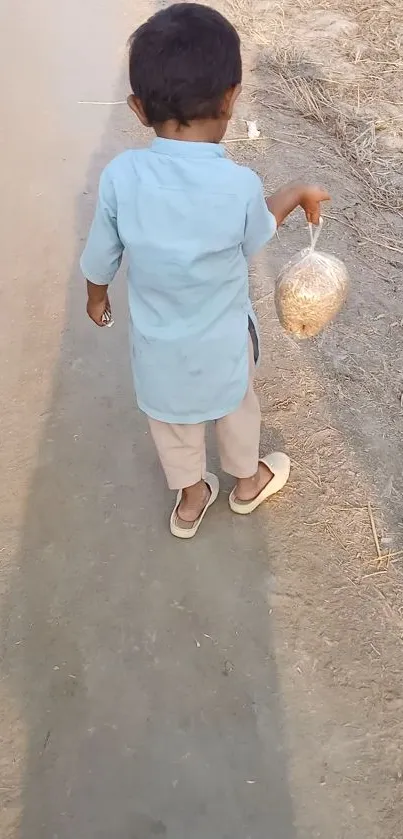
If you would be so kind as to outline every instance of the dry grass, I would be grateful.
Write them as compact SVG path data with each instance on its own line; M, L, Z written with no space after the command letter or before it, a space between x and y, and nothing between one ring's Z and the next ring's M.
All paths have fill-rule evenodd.
M361 596L379 599L385 613L401 626L403 618L401 595L403 588L403 553L396 533L392 536L383 511L385 499L379 497L379 487L369 480L358 466L356 454L337 425L337 418L329 416L329 396L328 389L297 345L290 342L290 350L296 355L284 370L284 337L276 322L272 302L257 299L255 303L264 337L269 343L263 354L271 358L270 376L259 379L257 385L265 425L266 414L269 420L267 447L273 443L272 438L286 439L293 466L292 478L287 491L281 498L281 514L298 535L298 543L303 553L324 551L324 559L329 556L329 549L333 544L332 561L339 566L348 582ZM268 331L264 320L268 310L273 315ZM290 370L292 368L292 396L290 396ZM273 392L278 398L273 402Z
M283 0L252 5L245 0L226 0L232 18L244 34L258 46L265 48L258 63L263 75L270 72L274 86L270 83L271 93L277 87L290 98L303 116L319 123L335 138L341 151L365 186L368 198L374 207L401 212L403 207L403 4L398 0L369 4L367 0L317 0ZM259 92L264 98L268 94L264 89Z
M323 555L323 563L336 563L359 598L380 603L379 613L403 626L403 529L400 522L401 468L393 460L385 436L397 441L401 418L401 356L400 349L401 307L390 265L400 272L402 248L403 188L403 50L403 5L367 0L283 0L259 5L259 0L226 0L226 10L248 43L261 48L247 85L248 98L269 108L266 114L251 105L250 118L259 117L262 135L279 135L300 146L300 152L288 154L287 162L303 162L308 156L333 179L335 204L327 217L342 225L340 241L328 239L329 248L347 255L355 278L355 300L350 302L350 317L342 318L323 346L301 348L280 332L265 274L266 264L254 278L255 304L264 337L270 368L257 385L265 421L267 414L267 445L281 446L284 438L293 461L293 476L287 492L280 500L290 543L290 560ZM247 165L253 163L264 179L266 163L260 161L260 149L251 143L243 149ZM270 169L275 160L282 169L281 154L270 149ZM318 124L302 129L296 110L306 119ZM374 273L383 281L373 298ZM371 259L373 249L386 266ZM279 261L285 258L280 246L277 254ZM371 436L378 442L373 447L368 441ZM368 462L368 451L377 453Z

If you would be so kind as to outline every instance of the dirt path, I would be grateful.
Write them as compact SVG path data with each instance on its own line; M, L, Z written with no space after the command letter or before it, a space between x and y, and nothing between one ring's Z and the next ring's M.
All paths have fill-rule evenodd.
M143 140L123 107L78 103L121 101L127 92L122 72L127 34L153 7L144 4L133 12L124 0L73 0L62 9L45 0L21 10L9 0L0 9L1 65L9 80L0 116L9 129L2 137L3 255L0 344L2 393L0 607L0 832L2 839L190 839L313 839L397 839L401 816L401 649L397 565L372 580L374 549L367 509L370 501L383 550L399 550L398 488L403 464L397 436L400 407L398 341L403 302L392 292L384 254L368 253L366 266L350 228L334 222L326 233L328 249L346 255L356 280L351 302L339 323L314 345L299 348L281 333L273 312L270 279L279 263L305 240L300 220L295 217L254 273L255 294L264 336L265 360L259 383L268 438L286 446L294 458L293 480L286 494L249 521L228 517L224 496L198 541L182 546L167 537L165 520L170 506L142 417L134 412L126 345L124 283L114 294L116 328L101 336L85 320L77 257L92 211L100 168L120 148ZM243 116L257 117L265 133L282 142L228 145L230 152L252 164L273 188L291 176L322 177L334 194L335 216L356 201L358 186L329 151L328 138L298 116L280 96L272 113L256 102L256 90L273 91L265 71L255 69L247 76L242 110L231 130L232 139L244 135ZM253 44L249 45L249 68L256 67Z

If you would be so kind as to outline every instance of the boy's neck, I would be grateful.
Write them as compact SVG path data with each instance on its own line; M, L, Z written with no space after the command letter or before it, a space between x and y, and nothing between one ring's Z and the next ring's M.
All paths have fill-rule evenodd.
M175 120L170 120L159 126L154 128L156 135L161 138L175 140L191 142L220 143L225 133L228 121L220 119L207 119L205 120L194 120L187 126L179 126Z

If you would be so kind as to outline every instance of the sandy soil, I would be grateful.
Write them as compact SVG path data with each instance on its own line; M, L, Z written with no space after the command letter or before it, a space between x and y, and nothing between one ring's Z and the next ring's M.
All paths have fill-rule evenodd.
M400 291L401 244L381 249L373 240L381 218L327 126L304 118L245 21L246 78L243 101L228 136L228 152L255 167L271 190L291 177L321 179L334 196L323 235L323 246L345 259L352 277L352 297L338 321L316 341L298 345L282 333L273 310L272 280L284 259L307 242L303 219L296 214L253 270L253 288L264 339L264 361L258 383L264 415L264 445L283 445L293 457L293 476L288 490L250 520L229 517L224 496L197 542L182 547L167 537L166 520L170 504L142 418L133 409L125 330L124 283L114 292L115 329L100 335L86 322L77 259L89 223L102 164L123 147L146 141L122 106L78 104L121 101L125 96L124 60L126 35L155 7L144 3L133 12L124 0L74 1L61 9L45 0L23 9L7 0L0 10L3 74L9 79L1 108L2 135L3 277L0 306L2 519L0 566L0 836L5 839L148 839L159 834L172 839L267 839L398 839L402 817L402 744L401 501L403 457L400 441L403 301ZM257 119L264 139L245 143L245 119ZM394 241L401 226L397 212L392 213ZM379 540L379 560L369 513Z

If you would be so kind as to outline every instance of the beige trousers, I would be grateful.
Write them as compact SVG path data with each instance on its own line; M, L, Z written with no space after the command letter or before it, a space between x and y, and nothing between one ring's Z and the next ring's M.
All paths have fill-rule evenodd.
M238 478L252 477L257 471L258 467L261 415L259 402L253 387L255 369L252 344L250 341L249 356L249 383L247 393L237 409L232 413L215 421L217 440L222 470ZM205 423L188 425L184 424L169 424L148 417L150 429L169 488L175 490L191 486L206 476Z

